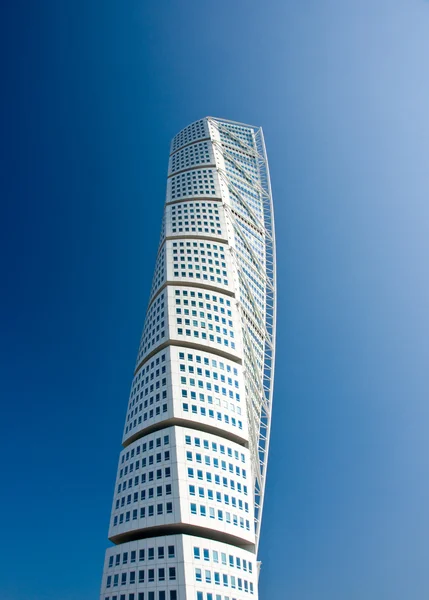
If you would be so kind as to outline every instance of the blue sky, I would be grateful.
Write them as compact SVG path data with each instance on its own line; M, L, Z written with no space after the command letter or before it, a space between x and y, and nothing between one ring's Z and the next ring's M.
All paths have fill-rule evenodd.
M300 0L192 2L5 0L0 10L2 67L0 193L0 328L2 520L0 595L3 600L91 600L98 597L116 465L131 378L151 282L163 206L170 139L182 126L209 114L264 126L274 192L278 249L278 321L277 366L270 464L260 556L262 563L260 599L327 600L422 600L429 597L429 327L428 310L429 202L429 3L423 0Z

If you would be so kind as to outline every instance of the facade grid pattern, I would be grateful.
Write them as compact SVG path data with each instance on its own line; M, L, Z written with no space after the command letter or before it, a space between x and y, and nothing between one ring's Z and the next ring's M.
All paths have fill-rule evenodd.
M206 116L182 130L171 142L166 199L159 247L146 316L128 402L109 527L109 539L113 545L106 550L100 600L257 600L259 565L257 555L265 484L271 417L275 353L276 288L274 219L268 165L261 128Z

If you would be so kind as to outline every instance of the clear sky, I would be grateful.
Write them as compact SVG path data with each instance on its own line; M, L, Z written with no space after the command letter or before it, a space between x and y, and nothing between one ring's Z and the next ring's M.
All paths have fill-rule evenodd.
M261 547L260 600L427 600L429 596L429 266L429 3L424 0L230 0L207 1L3 0L0 11L1 84L0 237L1 517L0 600L92 600L98 597L117 460L129 389L152 277L164 201L169 141L178 130L203 116L212 115L264 126L275 200L278 271L278 347L271 452Z

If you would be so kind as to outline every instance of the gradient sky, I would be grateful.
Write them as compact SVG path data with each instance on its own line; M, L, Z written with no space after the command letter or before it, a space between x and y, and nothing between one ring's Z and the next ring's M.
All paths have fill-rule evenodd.
M133 368L150 288L163 208L170 138L183 127L205 115L212 115L264 126L273 186L277 234L278 310L277 367L270 462L261 547L260 600L428 600L429 591L429 3L424 0L220 0L216 1L2 0L0 12L1 83L0 256L1 497L0 596L2 600L91 600L98 598L117 460Z

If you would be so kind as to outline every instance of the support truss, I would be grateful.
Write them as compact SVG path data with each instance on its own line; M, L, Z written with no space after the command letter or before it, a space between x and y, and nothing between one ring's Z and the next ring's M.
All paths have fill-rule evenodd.
M242 317L243 330L244 364L246 371L246 399L249 418L249 443L252 456L255 484L255 522L256 546L258 546L261 523L266 478L271 422L274 375L276 320L276 268L274 220L271 187L265 144L262 129L229 121L210 118L209 122L222 136L220 140L212 140L215 146L225 159L235 167L236 173L233 177L218 164L219 175L230 193L241 206L246 216L239 212L224 198L224 204L236 237L240 239L247 255L235 247L232 251L234 262L238 275L239 295L239 306ZM264 306L262 311L248 282L248 277L243 271L243 265L256 274L264 290ZM258 256L244 232L244 225L250 226L263 243L265 251L263 259ZM257 195L262 206L263 220L257 215L245 193L237 186L240 181ZM251 177L233 153L238 151L255 160L258 177ZM253 132L253 146L245 141L230 126L242 127ZM262 352L256 347L251 334L252 329L256 331L263 347ZM243 302L243 297L247 298L253 312L252 315Z

